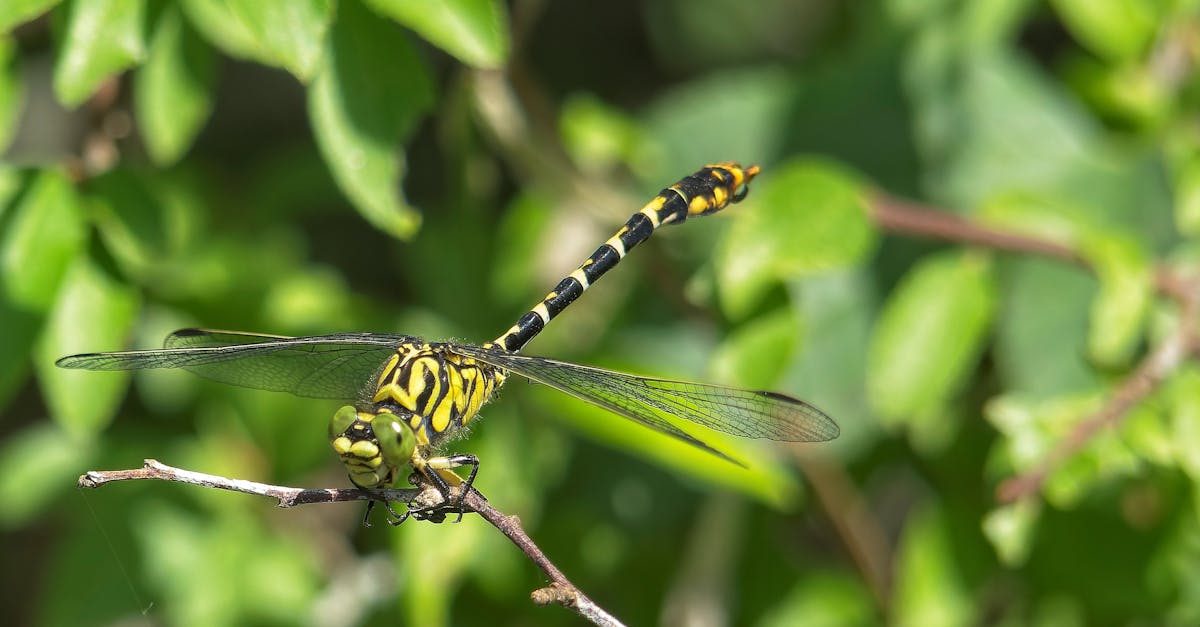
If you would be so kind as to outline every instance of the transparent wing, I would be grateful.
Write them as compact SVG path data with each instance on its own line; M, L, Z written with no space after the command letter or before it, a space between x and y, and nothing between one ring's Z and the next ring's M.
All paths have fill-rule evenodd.
M356 399L398 344L411 338L399 335L360 333L348 333L307 337L290 337L197 329L185 329L174 332L165 339L164 349L71 355L55 362L59 367L92 370L131 370L155 368L180 368L215 381L250 388L287 392L304 397L350 400Z
M713 385L643 377L543 358L509 353L494 349L457 344L453 350L572 395L651 428L684 440L727 459L729 458L676 427L665 416L671 416L689 421L720 432L750 438L760 438L791 442L814 442L834 439L841 433L838 425L825 413L805 401L772 392L745 390Z

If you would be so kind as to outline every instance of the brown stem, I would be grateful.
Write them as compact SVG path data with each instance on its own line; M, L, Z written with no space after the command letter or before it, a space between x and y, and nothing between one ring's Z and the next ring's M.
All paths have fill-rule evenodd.
M1150 394L1185 360L1199 352L1196 331L1200 326L1200 283L1195 278L1183 277L1163 265L1154 270L1155 287L1158 292L1174 300L1181 308L1177 330L1153 349L1119 385L1104 406L1078 423L1069 435L1031 470L1003 481L997 489L998 498L1007 502L1029 497L1040 491L1049 473L1082 448L1104 427L1119 424L1131 408ZM1035 237L985 227L962 217L877 193L869 201L871 219L881 228L890 232L982 246L997 250L1041 255L1095 270L1078 251L1059 243Z
M1038 254L1083 266L1087 265L1085 261L1076 251L1065 245L1039 238L985 227L960 216L881 194L875 194L869 201L870 217L882 229L894 233L947 240L959 243L972 244L998 250Z
M888 615L891 596L892 552L887 536L844 468L835 462L827 461L818 456L803 453L793 446L794 457L812 484L813 490L873 596L881 615Z
M409 502L427 492L428 488L406 489L368 490L355 488L333 489L306 489L273 485L189 471L169 466L152 459L146 459L142 468L116 471L89 471L78 479L79 488L94 488L115 481L153 479L170 481L264 496L276 499L279 507L286 508L305 504L368 500L388 502ZM539 605L557 604L569 608L596 625L609 626L621 626L620 622L592 601L553 564L524 530L517 516L508 516L492 507L480 492L473 489L462 499L465 510L478 514L507 537L539 567L551 581L549 586L533 591L530 598Z

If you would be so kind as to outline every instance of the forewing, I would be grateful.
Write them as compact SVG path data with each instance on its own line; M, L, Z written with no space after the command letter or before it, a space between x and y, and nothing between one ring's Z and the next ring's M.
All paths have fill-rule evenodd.
M94 370L130 370L154 368L181 368L218 382L258 389L287 392L304 397L355 400L398 344L410 338L396 335L353 333L294 338L233 332L186 329L171 334L166 340L164 349L74 355L60 359L57 363L60 367Z
M663 415L680 418L717 431L743 437L795 442L827 441L837 437L840 431L836 423L819 409L803 401L773 392L751 391L714 385L649 378L543 358L516 354L474 346L456 346L455 350L485 362L560 390L647 426L728 458L671 424Z

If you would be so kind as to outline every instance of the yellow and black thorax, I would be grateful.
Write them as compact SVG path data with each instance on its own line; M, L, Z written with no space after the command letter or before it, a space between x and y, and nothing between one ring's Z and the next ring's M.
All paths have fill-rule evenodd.
M417 447L421 450L437 446L462 427L468 425L503 383L506 377L503 371L455 353L445 343L407 342L400 345L381 369L375 383L375 393L370 400L376 412L389 411L406 420L416 436Z

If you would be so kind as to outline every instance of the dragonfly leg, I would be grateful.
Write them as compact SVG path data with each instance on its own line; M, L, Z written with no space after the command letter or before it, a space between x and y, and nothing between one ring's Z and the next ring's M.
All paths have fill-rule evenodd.
M455 522L460 522L465 512L463 502L467 493L472 489L473 483L477 475L480 463L477 457L471 454L457 454L443 457L435 457L424 460L425 471L424 475L432 481L447 501L447 503L416 510L422 512L431 512L422 514L422 519L426 519L434 513L457 512L458 516ZM465 481L452 472L452 468L471 466L471 471ZM461 484L461 492L456 502L452 504L447 504L451 498L451 489L450 482L454 482L456 486Z
M408 510L402 514L396 511L390 502L384 501L383 503L389 515L384 519L392 526L399 526L414 513ZM370 516L378 501L371 500L367 502L362 523L363 526L368 528L372 526L370 522Z

